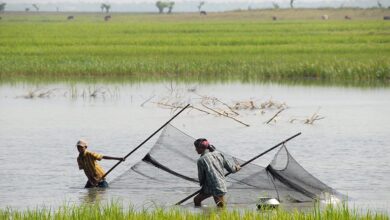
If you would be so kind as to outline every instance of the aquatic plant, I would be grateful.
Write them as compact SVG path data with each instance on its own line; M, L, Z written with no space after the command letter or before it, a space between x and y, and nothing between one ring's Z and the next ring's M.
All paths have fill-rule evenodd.
M116 202L107 204L101 204L97 203L93 204L75 205L66 205L54 210L46 208L41 208L31 209L23 211L13 210L9 208L4 209L0 209L0 219L11 219L15 220L28 219L60 219L64 220L69 219L131 219L167 219L171 220L180 219L217 219L221 220L250 219L266 219L270 220L291 219L303 220L320 219L338 219L342 220L351 219L360 219L368 220L372 219L383 220L389 220L388 214L370 211L362 212L355 209L351 209L345 204L338 206L327 206L321 209L319 205L315 205L311 210L300 211L296 209L288 211L280 208L274 209L257 210L241 209L232 209L234 210L212 208L201 210L197 212L192 212L188 210L180 208L167 208L157 207L152 210L143 209L139 210L135 210L133 206L126 207Z
M173 15L167 19L163 16L147 15L118 14L112 22L97 21L95 15L87 14L77 15L77 22L69 22L60 14L41 14L37 16L26 14L10 14L2 23L0 35L0 82L29 81L52 81L123 82L154 81L219 82L239 81L244 83L268 81L281 82L315 82L331 84L388 85L390 77L390 64L389 23L381 20L366 19L349 21L341 20L330 20L325 22L309 17L317 11L301 10L302 14L307 14L307 20L281 20L276 23L270 20L266 20L259 14L229 13L213 16L213 19L199 20L199 15ZM291 11L277 11L287 17ZM380 13L368 10L363 13ZM262 13L277 13L273 10Z

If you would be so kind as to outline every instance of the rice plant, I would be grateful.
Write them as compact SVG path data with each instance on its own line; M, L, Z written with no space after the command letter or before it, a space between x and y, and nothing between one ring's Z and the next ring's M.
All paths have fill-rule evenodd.
M182 219L212 219L225 220L246 219L251 220L260 219L274 220L295 219L300 220L333 219L345 220L343 219L385 220L389 220L389 215L385 213L366 211L364 212L351 209L345 204L338 206L328 206L321 209L319 205L315 205L311 210L301 211L296 209L288 211L281 209L249 210L250 209L223 209L213 208L200 210L196 212L180 208L170 208L166 209L158 207L152 210L136 210L132 207L125 207L117 202L112 202L108 204L99 204L69 205L65 205L55 210L44 208L29 209L23 211L13 210L9 208L4 209L0 209L0 219L11 219L16 220L29 219L60 219L64 220L69 219L105 219L113 219L117 220L124 219L165 219L169 220Z
M79 14L75 20L70 22L55 14L30 15L26 14L7 14L1 23L0 42L0 82L45 82L62 81L111 82L168 81L173 80L195 82L227 82L231 81L250 82L272 81L277 82L306 82L334 84L379 85L388 86L390 79L390 23L379 19L335 20L323 21L309 18L315 12L303 10L295 13L308 13L307 20L267 20L253 12L237 15L233 13L212 16L206 20L201 20L193 15L174 15L170 17L142 14L144 15L119 14L108 23L97 19L97 14ZM363 13L380 13L372 9Z

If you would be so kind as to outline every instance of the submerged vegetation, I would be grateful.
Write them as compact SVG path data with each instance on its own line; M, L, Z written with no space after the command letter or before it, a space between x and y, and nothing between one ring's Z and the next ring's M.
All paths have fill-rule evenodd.
M159 95L154 94L144 99L140 106L143 107L149 103L165 109L169 109L174 112L184 108L188 103L192 103L188 108L196 112L217 117L223 117L234 121L247 127L252 126L239 118L244 115L253 114L260 116L268 117L264 124L276 124L282 117L285 122L286 120L285 110L290 108L286 103L271 99L265 100L251 97L246 99L231 101L223 100L214 96L198 94L196 87L192 87L182 88L176 85L172 85L166 86L166 94L160 92ZM97 85L84 87L73 85L67 88L66 87L46 88L36 88L27 90L25 93L17 96L14 98L35 99L67 98L73 101L80 98L81 99L90 101L109 100L118 100L121 96L120 87L95 86ZM315 112L309 116L303 117L289 116L288 123L294 123L299 122L303 124L312 125L317 121L326 118L318 114L320 107ZM132 101L132 95L130 95L130 101Z
M96 86L85 88L80 89L75 86L73 86L68 89L62 88L58 88L46 89L38 88L33 90L29 90L26 94L15 97L18 98L23 98L28 99L43 98L62 97L68 97L72 99L82 98L83 99L91 99L100 98L104 99L108 98L113 99L118 99L120 95L118 87L113 89L101 87L96 87Z
M214 13L203 16L196 14L176 14L168 15L146 14L112 14L112 19L108 22L104 20L101 14L74 14L74 19L67 20L67 13L5 13L0 24L0 82L30 81L87 81L91 79L103 81L154 81L169 80L213 82L239 81L244 82L272 81L277 82L303 82L308 81L332 84L388 85L390 77L390 22L382 20L381 14L385 14L385 10L374 9L366 10L345 10L333 15L331 10L307 10L292 9L288 10L265 10L246 12ZM329 20L324 21L320 18L323 13L329 13ZM343 14L351 16L353 20L344 20ZM272 13L279 17L275 22L271 18ZM299 17L295 14L306 14L308 17Z
M187 210L175 209L167 209L159 208L152 210L144 210L138 211L131 208L126 208L116 203L112 203L106 205L96 204L92 204L77 206L64 206L55 211L45 208L38 208L34 210L18 211L7 209L0 209L0 219L11 219L15 220L24 219L60 219L64 220L69 219L153 219L215 219L221 220L250 219L269 219L267 220L279 219L311 220L318 219L338 219L342 220L351 219L363 219L368 220L372 219L383 220L389 220L389 215L382 213L377 213L368 211L364 213L349 209L346 205L338 207L329 206L323 209L315 207L310 211L286 211L282 209L266 210L226 210L208 209L198 212L191 212Z

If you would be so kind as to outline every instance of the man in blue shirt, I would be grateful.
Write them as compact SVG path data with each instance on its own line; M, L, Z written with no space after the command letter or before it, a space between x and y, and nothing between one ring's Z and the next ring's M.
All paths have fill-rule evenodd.
M201 202L213 195L214 200L218 207L224 207L225 203L224 196L227 192L225 177L224 168L228 171L234 173L242 168L238 165L233 165L230 161L226 160L223 154L215 150L210 145L208 141L203 138L199 138L194 143L197 153L201 155L197 161L198 173L198 177L201 188L202 186L200 193L194 197L194 203L196 207L201 206Z

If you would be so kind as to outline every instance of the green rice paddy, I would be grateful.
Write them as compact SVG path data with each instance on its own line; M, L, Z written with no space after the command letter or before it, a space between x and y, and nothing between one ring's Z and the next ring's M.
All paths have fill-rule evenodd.
M150 14L111 14L112 18L108 23L103 20L104 14L86 13L74 14L75 20L66 20L68 13L3 13L0 22L0 82L35 81L65 81L94 80L107 82L176 80L190 82L226 82L230 81L249 82L308 82L334 84L373 85L388 85L390 81L390 22L382 20L383 15L387 14L389 10L300 10L262 10L246 12L212 13L206 17L195 13L166 15ZM325 13L330 14L330 20L321 20L320 16ZM343 20L344 13L352 16L352 20ZM277 21L272 21L271 15L279 16Z
M14 220L25 219L31 220L36 219L59 219L63 220L72 219L81 219L85 220L90 219L96 220L103 219L101 220L113 219L117 220L124 219L130 219L143 220L147 219L172 220L180 219L193 220L201 219L222 220L240 220L244 219L251 220L261 219L274 220L288 220L292 219L299 220L318 220L322 219L341 220L353 219L360 220L389 220L388 214L382 213L377 213L368 211L363 213L355 210L351 210L346 206L335 207L331 206L321 209L313 206L313 210L304 212L295 210L287 212L281 209L273 210L225 210L211 209L198 212L191 212L187 210L173 209L165 209L159 208L152 210L145 210L137 211L131 208L125 208L117 203L112 203L107 205L95 204L91 205L69 206L64 206L56 210L51 210L47 208L39 208L31 210L19 211L8 209L0 209L0 219L10 219Z

